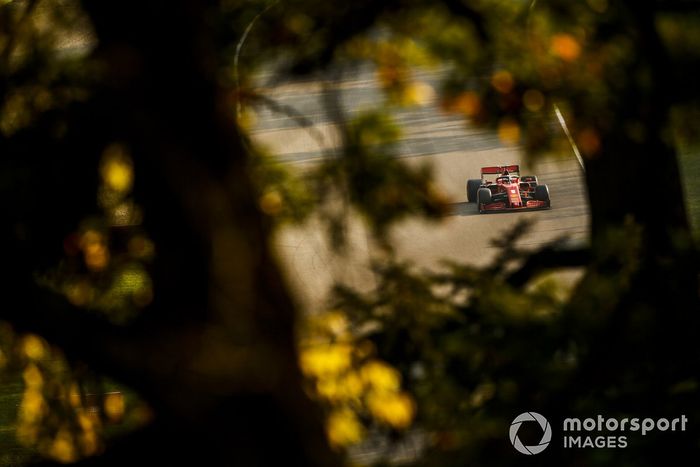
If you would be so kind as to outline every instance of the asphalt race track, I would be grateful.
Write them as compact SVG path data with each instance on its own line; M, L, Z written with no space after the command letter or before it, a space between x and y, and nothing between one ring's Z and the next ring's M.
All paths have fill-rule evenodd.
M534 223L519 245L535 248L562 236L574 243L585 242L588 236L589 220L586 190L581 166L571 150L528 164L519 148L502 144L495 133L472 127L461 117L444 113L436 105L434 96L428 95L425 104L394 114L404 130L397 153L408 164L433 164L437 186L452 200L451 213L438 222L411 220L396 225L391 232L392 243L401 257L421 268L438 268L441 259L478 264L483 264L493 259L497 251L491 244L492 240L524 218ZM303 227L286 228L279 233L276 244L290 281L299 292L299 298L305 309L314 310L324 307L324 297L334 281L339 280L362 289L373 286L373 278L367 267L372 248L363 225L355 215L348 221L349 253L343 256L330 253L320 226L313 218ZM303 170L338 148L339 140L334 122L324 105L324 88L321 81L306 81L273 86L264 86L260 91L278 103L293 109L313 125L311 130L301 127L294 118L264 107L255 108L254 140L272 151L282 161ZM534 174L550 188L552 210L479 215L475 205L466 203L465 185L468 178L478 178L481 166L520 163L522 174ZM334 84L341 92L342 109L349 117L383 103L371 69L364 69ZM422 72L415 74L425 83L436 87L440 77L440 72ZM552 132L562 132L561 128L553 123Z

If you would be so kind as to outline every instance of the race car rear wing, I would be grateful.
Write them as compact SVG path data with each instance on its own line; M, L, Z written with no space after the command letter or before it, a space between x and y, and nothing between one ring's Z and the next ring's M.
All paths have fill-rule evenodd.
M507 171L510 174L514 175L519 176L519 165L508 165L504 166L500 166L482 167L481 172L482 180L485 175L500 175Z

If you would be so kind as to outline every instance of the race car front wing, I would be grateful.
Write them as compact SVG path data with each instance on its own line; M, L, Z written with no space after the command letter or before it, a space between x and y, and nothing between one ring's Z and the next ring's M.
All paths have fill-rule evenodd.
M530 200L520 206L508 206L506 202L498 202L486 204L481 204L479 207L479 212L482 213L508 212L519 211L525 211L549 209L551 207L550 203L546 201Z

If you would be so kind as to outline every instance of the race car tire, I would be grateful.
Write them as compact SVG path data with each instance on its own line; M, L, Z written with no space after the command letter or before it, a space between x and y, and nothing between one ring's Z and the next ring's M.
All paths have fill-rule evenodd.
M537 186L538 182L537 178L536 176L532 176L526 175L528 176L522 176L520 179L521 182L527 182L535 185L532 186Z
M545 183L541 185L537 185L535 188L535 199L539 201L544 201L548 203L550 202L550 197L548 187Z
M477 195L476 200L480 209L482 204L486 204L491 203L492 199L491 192L488 188L480 188L477 193Z
M466 192L467 190L467 202L476 202L477 192L482 184L482 181L479 179L471 179L467 181Z

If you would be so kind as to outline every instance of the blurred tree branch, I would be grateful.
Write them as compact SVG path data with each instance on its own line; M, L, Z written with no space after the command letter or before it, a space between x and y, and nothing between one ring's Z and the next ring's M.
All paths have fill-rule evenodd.
M149 445L149 462L227 464L235 455L243 465L334 465L337 461L327 444L318 410L303 392L294 339L295 309L267 245L271 224L258 209L255 191L247 171L248 157L237 132L233 113L216 82L215 46L206 22L207 6L197 1L168 2L146 7L137 1L83 2L93 22L99 43L94 58L104 66L106 79L78 113L89 111L89 117L70 120L68 145L51 138L51 124L43 130L40 125L2 142L20 162L20 154L42 155L17 172L47 185L33 193L28 185L16 185L31 195L23 204L12 208L12 218L21 234L7 233L8 245L16 245L4 271L6 287L13 289L13 305L2 316L22 330L37 332L65 350L69 358L86 362L96 371L111 375L139 390L156 412L157 421L134 446ZM138 176L134 192L146 212L145 227L159 248L153 269L156 301L134 323L122 328L76 309L54 293L37 290L32 269L56 259L69 226L94 208L98 155L112 141L123 141L130 147ZM56 179L51 167L58 166L66 179ZM59 188L53 198L43 197L53 185ZM280 449L268 450L270 442Z
M507 281L511 286L518 287L522 286L539 273L548 270L560 268L578 268L586 266L590 261L590 248L562 249L556 246L550 246L541 249L527 257L523 265L508 276Z
M2 233L5 267L0 274L9 300L1 315L20 330L40 333L74 360L83 361L139 390L156 411L154 424L109 449L103 458L83 462L122 465L137 457L143 464L246 465L338 465L337 456L327 447L320 415L303 390L293 335L298 314L268 245L272 222L260 212L258 194L249 173L250 158L234 120L234 104L219 83L218 48L210 22L213 5L190 0L145 4L131 0L84 1L99 40L90 60L100 64L101 78L83 104L43 115L26 130L0 137L3 171L2 195L13 201L2 208L7 227ZM655 28L656 3L627 1L598 30L584 31L592 41L607 41L620 30L629 36L629 55L612 62L618 69L600 71L602 83L612 74L604 108L616 118L611 123L590 108L589 82L578 88L565 83L566 74L577 75L570 59L587 52L572 34L556 33L564 58L552 56L548 34L543 39L546 72L553 76L550 91L534 89L545 103L544 91L563 94L580 126L589 125L602 150L585 159L593 222L592 247L563 251L551 247L533 255L508 277L500 263L484 269L465 267L439 279L407 273L402 265L377 270L384 283L373 302L352 296L359 315L387 328L372 332L409 378L428 370L443 387L411 380L423 393L428 422L432 406L437 420L452 408L502 421L504 408L484 405L497 394L506 408L542 406L558 414L571 402L612 399L615 408L646 407L650 397L669 393L678 380L695 378L697 363L694 334L697 328L697 260L692 251L680 182L637 202L620 183L620 174L632 180L678 180L677 154L664 135L676 81L666 72L674 66ZM61 256L61 240L81 217L93 211L99 153L114 140L129 145L137 176L133 192L146 213L144 226L158 248L152 271L156 299L137 320L123 328L81 311L56 294L37 288L33 276ZM342 130L347 156L344 174L355 183L348 192L381 228L415 206L439 215L439 202L429 196L429 172L404 171L386 149L398 133L380 114L369 114L349 124L341 112L338 93L326 92L326 103ZM385 13L430 7L426 2L363 2L312 11L321 48L300 52L293 69L302 73L330 64L338 47L385 19ZM520 92L537 84L519 83L515 65L500 90L487 78L485 95L470 94L464 103L487 110L483 121L495 122L520 110ZM544 269L587 265L586 275L564 306L545 290L528 291L522 286ZM444 1L451 14L470 20L482 42L498 40L486 28L486 14L459 0ZM523 223L496 243L506 258L523 256L515 242L527 229ZM558 16L573 15L572 2L551 2ZM437 288L453 284L461 296L440 297ZM395 177L385 206L387 179L367 177L388 172ZM368 130L381 142L370 149L360 143ZM465 430L466 446L485 430ZM510 50L521 37L502 34L513 43L498 44ZM452 435L473 421L459 420L448 435ZM269 107L295 114L263 98ZM483 449L491 458L503 450ZM691 2L663 3L688 8Z
M691 13L700 11L700 2L696 0L656 0L655 5L657 11L662 12L685 13Z

